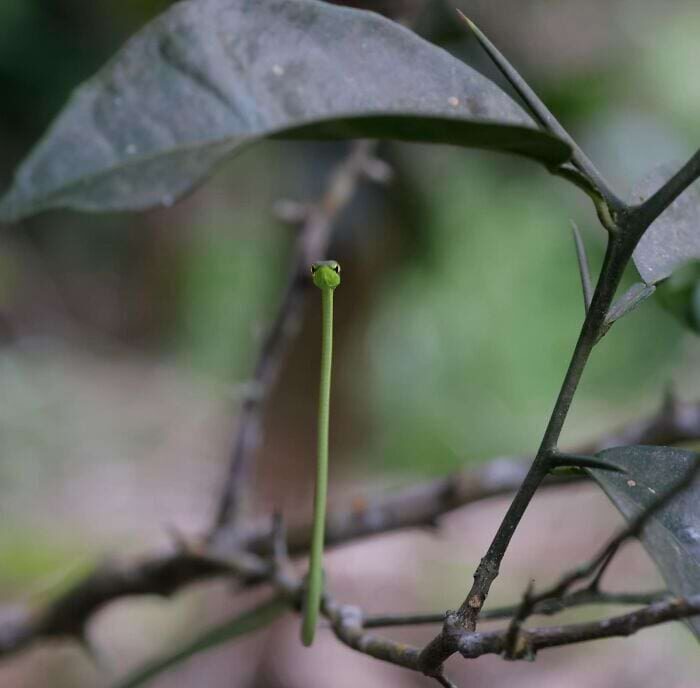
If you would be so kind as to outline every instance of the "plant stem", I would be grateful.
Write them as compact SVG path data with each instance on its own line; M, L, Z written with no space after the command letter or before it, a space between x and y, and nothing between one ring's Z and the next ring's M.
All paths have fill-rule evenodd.
M548 473L551 466L551 459L557 455L557 443L585 366L595 345L632 250L620 236L610 235L602 269L571 360L537 454L529 471L513 500L495 535L487 552L474 573L474 580L470 590L454 617L458 625L469 631L474 631L478 617L494 580L498 576L500 565L514 533L535 493ZM421 654L421 665L424 672L430 675L438 669L454 649L445 634L441 633L425 647Z
M514 499L487 553L481 562L474 577L474 585L457 613L464 621L467 628L474 626L491 584L498 574L500 564L513 534L534 494L549 471L551 458L557 451L557 442L583 372L619 283L627 260L619 249L620 243L613 240L609 243L600 277L569 366L538 452L530 470Z
M498 576L500 565L511 539L536 491L548 473L553 460L558 454L557 443L585 366L595 345L606 327L606 318L625 269L638 242L655 219L692 183L700 176L700 150L644 204L633 207L625 206L616 213L617 225L611 228L604 263L570 363L536 457L528 473L513 500L488 550L475 571L473 585L458 611L446 621L442 632L423 648L419 662L422 672L432 676L454 651L454 624L469 633L475 630L478 617L494 580Z
M700 177L700 150L698 150L678 172L642 204L632 209L631 213L635 221L634 231L630 232L630 239L638 241L646 230L657 217L672 204L675 200L686 188Z
M593 290L588 258L583 239L576 223L572 220L571 222L581 282L584 302L584 313L587 313L589 307L592 300Z
M591 591L585 589L554 600L544 600L536 604L533 614L549 616L557 614L567 609L587 605L647 605L668 598L670 593L663 591L657 591L649 593L614 593ZM437 613L373 615L363 618L363 628L367 629L435 624L442 624L445 619L445 612ZM516 613L521 605L512 605L486 610L481 615L482 620L497 620L510 618Z
M523 100L538 123L546 130L567 143L572 149L572 160L574 164L592 183L598 192L609 206L614 209L622 208L623 204L595 166L561 124L520 74L482 31L465 15L460 11L456 11L467 24L483 48L503 75Z

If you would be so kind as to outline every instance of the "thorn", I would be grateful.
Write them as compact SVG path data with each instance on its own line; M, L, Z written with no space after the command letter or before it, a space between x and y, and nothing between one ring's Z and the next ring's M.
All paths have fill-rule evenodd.
M279 199L273 203L272 211L274 216L280 221L289 224L295 225L304 222L308 217L310 213L310 208L308 204L288 199Z
M572 151L571 161L580 172L587 178L606 201L612 201L617 207L621 203L595 166L561 124L517 71L504 56L476 25L461 12L456 10L476 37L482 47L502 74L515 90L525 104L536 121L546 131L568 144Z
M457 12L466 23L482 47L502 74L523 100L535 118L544 129L567 141L571 144L570 139L560 124L523 78L504 56L477 26L458 9Z
M576 253L582 288L583 293L585 314L587 314L593 297L593 290L588 257L582 237L577 225L573 220L570 220L573 234Z

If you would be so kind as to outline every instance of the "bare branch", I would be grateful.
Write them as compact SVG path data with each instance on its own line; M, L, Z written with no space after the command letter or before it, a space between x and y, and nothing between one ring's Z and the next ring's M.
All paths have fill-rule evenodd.
M700 594L685 598L674 598L664 601L660 601L633 612L599 621L551 627L530 629L521 631L517 658L531 658L541 649L573 644L598 639L631 635L642 629L670 621L684 619L700 614ZM507 648L506 642L508 633L507 629L488 633L471 633L460 630L453 631L451 636L455 649L465 658L475 658L487 654L502 654Z
M606 327L608 314L617 290L636 244L636 234L645 218L625 208L618 231L610 234L603 263L590 306L587 312L573 353L537 453L528 473L515 495L488 549L474 572L473 582L455 616L461 626L468 631L475 631L478 617L494 581L498 577L501 563L525 512L535 494L547 476L559 451L558 443L576 391L590 356ZM452 645L448 642L446 625L443 632L426 645L422 653L421 665L427 674L435 670L450 656Z
M631 252L617 236L612 236L608 243L605 257L592 300L581 328L577 342L537 453L525 478L517 491L496 532L486 553L482 558L473 575L473 583L454 617L462 627L470 631L475 631L478 618L493 583L499 574L500 566L514 534L532 499L555 464L558 453L558 442L576 391L587 362L597 342L607 314L629 259ZM446 623L443 632L426 645L422 653L421 664L425 673L436 671L454 650L446 635L448 628Z
M398 643L387 638L364 632L362 621L362 612L359 608L348 605L338 605L331 601L327 601L323 611L329 619L336 636L341 642L355 650L373 657L408 669L417 670L420 649L416 647L402 643Z
M639 536L650 519L677 496L689 487L700 472L700 461L698 461L675 486L655 499L653 503L623 528L586 564L576 568L561 577L559 581L549 588L535 595L530 591L526 592L523 604L523 620L530 614L537 604L545 600L563 597L576 583L583 581L595 575L594 581L598 578L596 574L609 565L611 560L622 544L631 539Z
M700 461L686 473L680 481L664 494L659 497L615 536L586 564L563 575L557 583L541 592L534 594L532 582L525 592L522 600L508 627L505 642L505 653L508 658L516 658L521 655L523 646L528 644L523 639L522 624L535 612L537 605L549 600L564 599L568 591L577 583L594 576L585 592L594 592L604 572L623 543L634 537L638 537L649 520L674 498L690 486L700 471Z
M535 605L532 615L552 616L570 608L588 605L647 605L668 598L670 593L661 591L646 593L613 593L583 589L557 599L542 600ZM446 617L445 611L440 613L412 614L373 615L366 616L363 620L363 627L367 629L372 628L443 624ZM492 620L513 618L521 605L508 606L484 610L481 615L481 620Z
M632 635L639 630L670 621L684 619L700 614L700 594L685 598L669 598L655 602L633 612L593 622L529 629L520 632L512 659L533 658L538 651L545 648L567 645L603 638ZM331 621L334 632L340 641L355 650L381 660L416 671L424 671L418 649L412 646L397 642L385 637L367 633L362 623L362 611L356 607L342 606L331 603L327 613ZM505 654L509 649L509 629L490 632L468 632L462 628L454 613L446 618L443 635L446 653L459 652L465 659L472 659L487 654ZM444 675L439 668L435 673L426 674L436 678Z
M601 563L596 573L588 585L586 589L594 593L599 590L602 579L618 551L621 545L619 544L616 546L609 549L607 556Z
M330 548L358 538L410 528L435 526L443 515L480 500L512 493L518 488L527 472L531 457L494 458L482 466L457 472L447 477L415 485L393 493L355 499L351 508L331 511L328 516L326 543ZM671 445L700 438L700 402L683 402L668 396L657 412L627 424L575 450L576 454L590 455L614 446L631 445ZM240 540L241 548L262 555L269 554L269 521L265 518L258 526L249 526ZM288 531L288 545L292 556L306 553L310 539L310 523L305 522L290 525ZM569 484L579 478L571 477L563 478L549 477L543 485Z
M700 403L690 403L679 400L674 394L669 392L665 396L659 410L653 414L622 426L598 439L592 443L579 448L578 452L585 454L594 454L611 447L633 445L655 445L666 446L697 439L697 431L700 427Z
M22 649L39 638L72 637L79 640L83 637L85 627L91 617L108 603L122 597L144 595L169 596L187 584L219 576L236 575L255 576L265 575L265 569L256 564L257 558L246 555L237 561L233 559L228 564L185 552L169 555L158 555L122 563L107 563L95 570L66 593L43 609L35 610L16 610L12 613L0 613L0 657Z
M30 610L18 607L0 609L0 656L8 655L42 639L69 637L80 639L90 618L107 604L121 598L140 595L168 596L191 584L218 577L233 577L246 586L269 580L275 569L260 557L270 557L276 547L280 558L280 523L272 530L276 537L272 539L269 518L262 523L245 528L240 538L242 553L218 557L215 553L217 548L204 542L190 542L174 553L154 554L131 560L107 562L79 581L65 594L46 607ZM450 477L417 485L391 494L358 502L350 509L329 514L328 543L333 546L381 533L410 528L434 526L442 515L482 499L513 492L518 486L527 470L528 458L495 459L479 468L459 472ZM579 450L583 453L594 453L609 446L623 444L666 444L700 438L700 403L683 403L669 397L658 413L624 427ZM308 521L289 528L288 543L290 557L308 552L311 528ZM572 479L551 479L544 484L570 484ZM548 602L543 606L560 604L560 600Z

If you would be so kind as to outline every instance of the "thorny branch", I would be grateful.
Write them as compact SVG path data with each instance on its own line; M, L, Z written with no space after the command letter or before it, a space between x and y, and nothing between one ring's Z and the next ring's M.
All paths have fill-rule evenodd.
M486 654L511 652L510 659L532 658L539 649L606 637L629 635L647 626L696 615L700 609L700 594L683 600L679 598L661 599L654 592L648 596L618 596L599 592L581 591L550 602L559 602L559 610L587 603L622 602L637 603L641 598L648 605L632 613L585 624L570 624L554 628L534 629L520 635L517 651L510 651L510 629L487 633L466 632L456 624L454 614L448 614L445 620L445 628L450 629L449 642L466 658L474 658ZM359 607L339 604L326 594L321 612L330 622L332 630L338 639L352 649L380 660L415 671L424 671L420 648L367 632L370 622ZM273 583L290 601L293 606L298 607L303 588L301 581L293 576L273 578ZM274 545L276 565L272 568L273 572L290 570L284 563L287 548ZM442 685L454 688L454 684L444 674L441 666L429 675ZM664 504L688 485L695 475L693 470L689 476L664 497ZM557 613L557 607L547 608L544 600L537 611L541 613ZM642 525L631 527L629 531L638 533ZM273 530L279 537L282 532L279 527ZM494 617L505 610L494 610Z
M495 65L521 98L535 119L543 129L564 141L572 148L572 165L567 167L559 173L575 183L587 193L592 196L597 207L599 202L604 204L613 211L624 207L621 201L593 163L580 148L577 143L565 129L525 80L505 57L479 28L458 9L457 14L463 19ZM600 215L607 215L599 210ZM602 224L607 225L607 220Z
M599 605L603 604L618 605L648 605L668 598L669 594L664 592L638 593L614 593L582 589L558 598L544 599L535 604L531 613L535 615L551 616L568 609L586 605ZM429 624L441 624L445 622L446 614L442 613L379 615L364 616L363 621L363 628L371 628L424 625ZM510 619L518 613L520 605L511 605L487 610L481 614L481 620L489 620Z
M593 197L601 222L608 231L608 241L604 261L570 361L536 456L522 484L516 493L487 551L475 571L473 583L457 612L451 617L452 625L471 633L475 631L479 615L493 583L498 576L501 563L509 546L511 539L532 499L559 455L558 442L582 375L594 348L607 329L609 311L625 270L639 241L650 226L690 184L700 177L700 150L695 154L681 169L642 205L629 206L618 199L591 162L573 143L573 162L579 172L601 196L610 213L601 213L601 203ZM467 19L468 24L495 63L519 93L544 129L555 133L571 143L569 136L517 72L481 32ZM440 674L443 662L456 651L452 639L454 629L446 622L441 632L421 652L420 669L427 675Z
M510 659L533 659L538 650L599 639L631 635L642 629L672 620L684 619L700 614L700 594L685 598L671 598L655 602L633 612L597 621L531 629L521 632L516 652ZM394 642L386 638L368 634L363 631L359 612L350 608L345 618L335 622L333 627L339 639L355 649L379 659L417 670L424 671L420 659L417 666L412 665L416 648ZM472 659L488 654L502 655L508 651L509 629L486 632L471 632L464 629L455 614L449 614L445 622L445 643L452 655L457 652L467 659ZM342 624L339 630L338 623Z
M328 515L326 545L333 547L353 539L410 528L435 526L443 515L477 501L514 492L520 485L527 472L532 457L501 457L490 461L481 466L460 471L446 477L422 483L374 498L355 499L349 509L333 511ZM629 423L575 450L580 454L594 454L610 447L628 445L671 445L700 439L700 403L681 402L669 393L657 412L646 417ZM269 525L266 521L248 528L239 541L242 548L259 554L269 554ZM306 553L310 539L310 525L306 521L297 525L291 524L288 531L289 550L293 556ZM571 483L575 478L556 478L552 475L544 484Z
M639 630L668 621L691 617L700 613L700 594L685 598L673 598L655 603L630 613L598 621L543 628L536 628L521 632L518 653L514 658L531 658L541 649L606 638L632 635ZM488 654L502 654L506 651L508 631L503 630L487 633L471 633L464 631L457 631L454 635L455 650L465 658L472 658Z
M654 515L674 498L690 486L700 471L700 461L687 472L687 474L674 487L658 497L652 504L631 521L598 552L586 565L578 567L562 577L554 586L537 595L529 595L530 610L545 600L561 597L569 591L574 584L585 580L599 571L602 566L607 566L611 558L619 549L621 545L632 538L639 536L645 526Z
M224 558L209 555L213 547L205 542L193 542L173 553L161 553L121 562L107 562L81 580L69 591L47 606L35 609L17 607L0 609L0 656L5 656L23 649L40 640L69 637L81 640L89 620L107 604L120 598L143 595L169 596L192 584L216 578L233 576L242 585L257 584L270 578L270 567L264 561L273 554L269 522L243 527L239 542L242 551ZM383 496L357 501L350 509L331 512L328 521L328 544L334 546L374 535L408 528L433 527L443 515L483 499L510 493L518 488L527 470L528 458L500 458L474 469L464 470L446 478L427 482ZM682 403L669 395L657 413L629 424L578 450L585 453L623 444L670 444L700 439L700 403ZM311 523L303 522L288 529L286 544L291 556L303 555L309 548ZM651 602L652 598L632 596L608 600L630 605ZM565 600L547 602L538 613L544 613L549 604L556 611L577 598L569 597ZM569 483L572 479L551 478L552 485ZM430 616L442 622L445 614ZM494 612L484 612L484 618L492 618ZM380 625L368 618L369 626Z
M525 592L522 602L510 622L508 631L506 653L511 658L518 654L522 623L531 615L536 612L538 606L552 600L563 599L575 584L593 577L587 590L581 591L595 594L604 570L625 542L640 535L644 527L656 513L692 484L700 470L700 461L686 473L679 482L664 494L659 496L653 503L623 528L586 564L578 567L565 574L553 585L539 593L535 594L531 587Z

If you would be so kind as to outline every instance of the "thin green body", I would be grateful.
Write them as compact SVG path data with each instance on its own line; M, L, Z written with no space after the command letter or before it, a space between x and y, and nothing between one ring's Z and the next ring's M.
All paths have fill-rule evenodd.
M306 590L301 638L304 646L310 646L314 639L321 603L323 588L323 557L328 476L329 414L331 382L333 338L333 291L339 282L339 266L333 262L313 267L314 282L322 291L322 342L317 445L317 465L314 504L313 526L308 577Z

